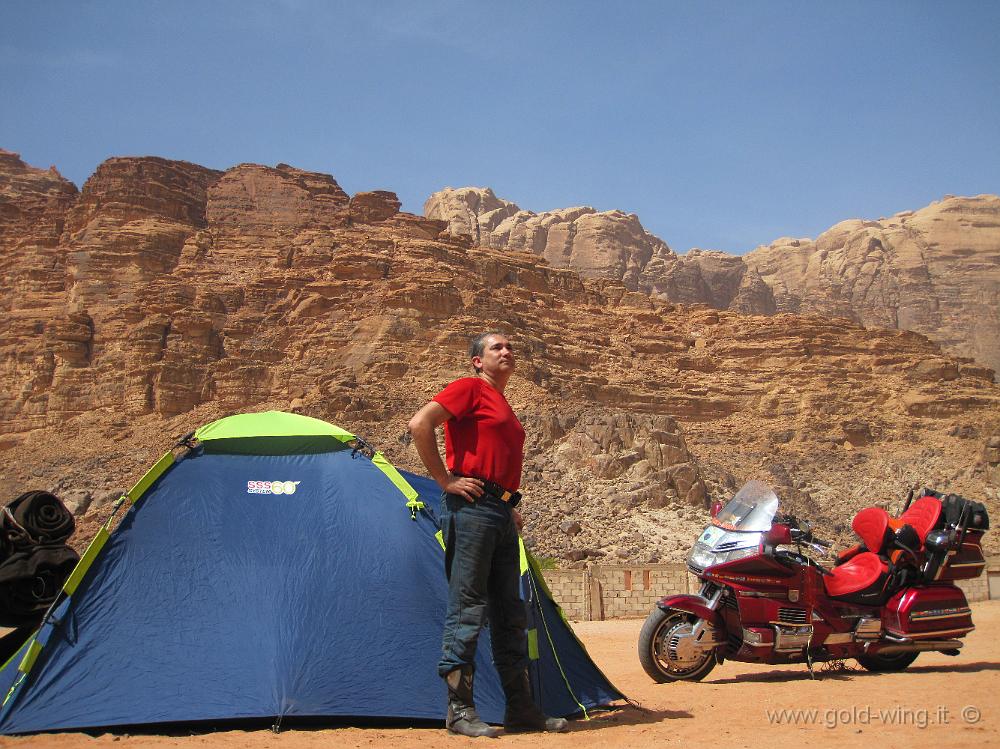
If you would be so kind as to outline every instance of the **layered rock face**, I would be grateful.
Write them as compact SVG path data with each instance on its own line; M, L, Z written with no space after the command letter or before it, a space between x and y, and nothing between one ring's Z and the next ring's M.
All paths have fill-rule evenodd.
M56 251L69 211L77 200L78 191L74 185L61 177L56 169L42 170L27 166L16 154L0 149L0 275L5 293L0 301L4 337L23 334L17 331L33 330L37 320L43 322L62 302L64 287L63 267L64 254Z
M1000 197L984 195L972 198L950 197L915 212L906 212L878 221L844 221L814 240L781 239L744 256L745 264L771 288L777 310L847 317L867 326L895 327L925 334L955 354L967 357L1000 371Z
M178 436L227 413L275 408L305 412L366 436L402 468L421 468L405 434L408 417L449 380L470 373L463 354L468 336L487 328L510 330L519 355L518 373L506 393L529 433L525 473L527 536L538 552L581 563L600 558L638 562L681 557L704 521L706 503L754 475L771 481L820 520L894 495L904 482L921 481L982 498L991 474L967 455L987 455L989 436L1000 432L1000 393L986 372L950 358L923 336L790 313L756 316L671 304L617 280L591 279L545 262L535 253L481 247L448 232L448 222L400 213L396 195L382 191L347 196L328 175L244 163L222 173L182 162L121 158L104 163L77 196L71 184L7 159L2 229L5 280L23 289L17 308L3 311L0 368L6 386L0 399L0 480L17 491L37 486L70 492L99 515L101 499L132 483ZM700 278L742 290L751 308L759 290L720 256Z
M448 221L452 233L467 234L483 246L533 251L557 267L571 268L588 277L622 280L628 289L644 291L674 302L706 304L715 308L755 314L800 312L847 318L866 326L891 327L924 333L955 355L972 358L983 365L1000 371L1000 197L949 198L918 211L904 212L886 220L842 222L814 240L785 238L740 257L716 251L693 250L679 257L661 240L645 231L634 215L577 208L534 214L498 198L488 189L466 188L435 193L425 204L425 214Z
M467 188L456 190L450 188L433 195L424 205L426 217L447 221L452 235L470 235L473 242L482 246L533 253L542 257L554 267L572 269L588 277L620 280L631 290L638 289L641 271L655 258L667 258L664 262L675 263L676 257L665 243L645 230L635 215L618 211L598 212L590 207L576 207L536 214L519 208L514 204L497 198L489 188Z
M63 351L71 358L85 357L90 336L89 321L85 315L71 315L66 308L66 252L59 245L68 214L78 198L78 190L54 169L44 170L29 167L14 153L0 149L0 277L4 291L0 304L0 345L3 361L0 369L5 384L0 390L0 410L9 415L20 412L33 390L50 387L55 350Z

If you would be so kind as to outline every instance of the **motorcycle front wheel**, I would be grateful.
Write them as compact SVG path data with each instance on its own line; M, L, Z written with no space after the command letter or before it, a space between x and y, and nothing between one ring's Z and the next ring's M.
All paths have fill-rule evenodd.
M715 667L717 661L715 652L710 650L688 656L684 653L683 641L691 632L698 619L695 615L672 609L665 611L656 606L647 618L639 635L638 652L640 662L647 674L656 681L662 683L678 681L700 681Z
M856 656L856 660L867 670L871 672L886 672L901 671L907 668L918 656L919 652L905 652L892 655L883 655L873 654Z

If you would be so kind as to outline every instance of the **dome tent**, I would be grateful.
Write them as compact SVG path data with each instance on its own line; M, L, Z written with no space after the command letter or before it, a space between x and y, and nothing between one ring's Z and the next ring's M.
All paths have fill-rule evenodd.
M111 518L95 537L41 627L0 671L0 734L255 719L323 718L336 716L443 720L446 688L436 672L447 595L441 543L434 512L440 492L433 480L399 471L356 436L323 421L292 414L271 412L232 416L206 425L158 461L119 503L128 509L114 533ZM522 591L529 610L531 675L539 705L551 715L570 715L623 698L591 661L548 592L528 552L522 553ZM503 694L490 660L489 632L484 630L477 658L477 703L486 721L502 721Z

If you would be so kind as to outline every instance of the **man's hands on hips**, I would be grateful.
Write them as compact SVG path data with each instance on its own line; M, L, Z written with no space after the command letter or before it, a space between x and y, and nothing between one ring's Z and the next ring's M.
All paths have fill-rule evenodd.
M449 473L449 478L443 487L445 492L462 496L468 502L472 503L484 493L483 484L481 480L470 477L455 476Z
M456 476L449 474L449 480L443 488L447 493L459 495L466 499L466 501L472 503L484 494L483 482L477 478ZM517 509L511 508L512 517L519 533L523 528L524 521L522 516Z

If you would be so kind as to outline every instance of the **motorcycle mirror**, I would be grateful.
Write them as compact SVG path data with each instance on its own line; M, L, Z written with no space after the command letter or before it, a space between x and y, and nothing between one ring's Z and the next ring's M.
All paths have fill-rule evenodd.
M787 525L776 523L766 532L766 542L771 545L791 544L791 530Z
M719 500L715 500L712 504L710 510L711 517L716 518L723 508L723 504Z

